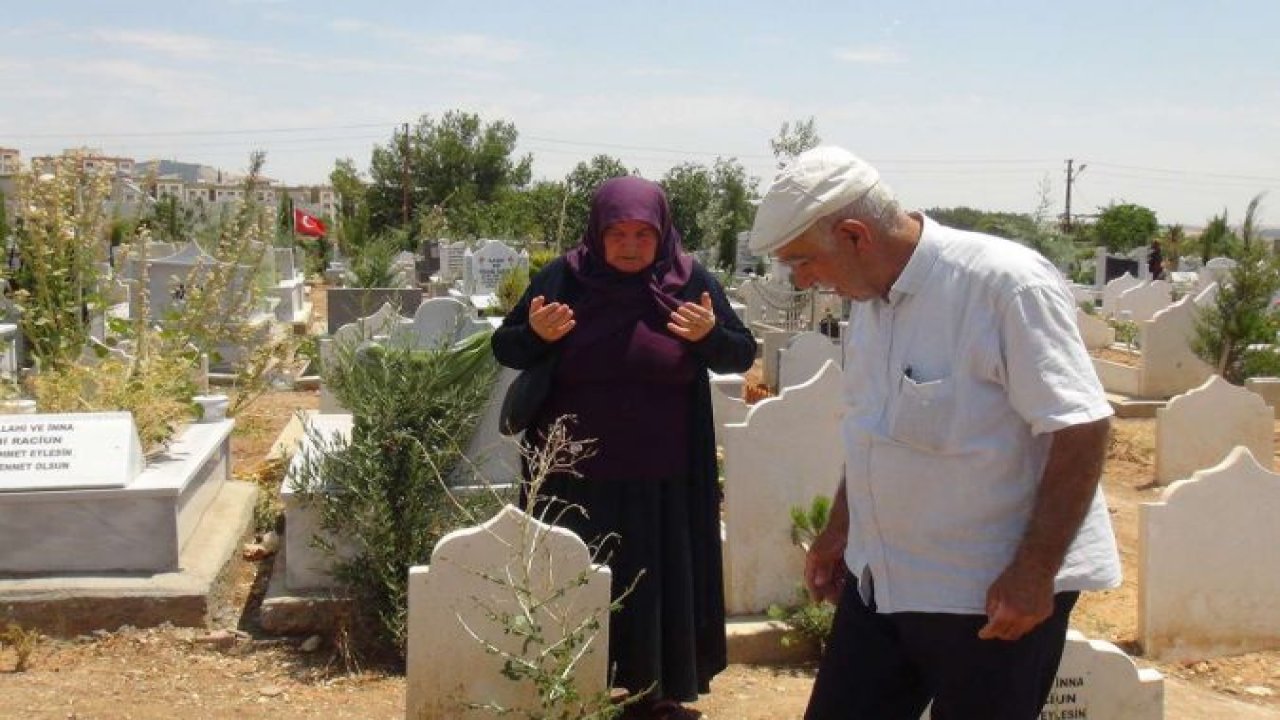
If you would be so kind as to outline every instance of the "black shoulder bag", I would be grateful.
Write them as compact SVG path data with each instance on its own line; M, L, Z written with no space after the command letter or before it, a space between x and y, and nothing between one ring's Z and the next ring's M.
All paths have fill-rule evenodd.
M552 351L539 363L520 372L507 389L500 412L499 429L504 435L513 436L525 431L536 417L550 392L559 355L557 351Z

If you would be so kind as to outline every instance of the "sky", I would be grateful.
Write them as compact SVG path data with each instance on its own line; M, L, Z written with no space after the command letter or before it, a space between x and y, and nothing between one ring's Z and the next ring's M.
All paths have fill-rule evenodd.
M243 172L251 149L267 151L266 175L290 184L325 182L336 158L350 158L364 171L374 144L387 144L401 124L459 109L515 124L537 178L560 179L577 163L604 153L656 180L677 164L735 157L765 190L777 167L769 145L783 123L813 118L823 143L841 145L872 162L909 208L968 206L986 210L1063 213L1068 159L1073 159L1072 214L1090 214L1113 202L1147 205L1162 223L1198 226L1225 209L1238 222L1250 198L1264 191L1263 224L1280 226L1280 170L1280 3L1275 0L1166 0L811 2L649 2L469 1L184 0L180 2L4 0L0 23L0 147L17 148L27 158L83 145L142 160L162 157Z

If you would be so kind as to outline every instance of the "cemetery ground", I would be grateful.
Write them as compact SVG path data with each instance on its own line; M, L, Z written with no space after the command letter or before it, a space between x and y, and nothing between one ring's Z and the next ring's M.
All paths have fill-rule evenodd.
M405 683L403 675L386 666L352 657L341 637L322 637L313 649L307 638L271 637L256 624L256 609L273 561L236 559L218 595L209 628L124 629L71 639L37 638L24 670L18 671L14 648L0 649L0 718L48 718L86 720L102 718L273 718L403 718ZM1127 575L1123 588L1084 595L1071 624L1091 638L1108 640L1136 655L1138 504L1157 498L1158 489L1151 487L1155 420L1119 419L1104 478ZM1137 657L1139 665L1157 667L1166 677L1166 718L1181 720L1212 718L1280 718L1280 650L1210 660L1154 664ZM706 717L729 720L799 718L812 683L813 665L795 666L732 666L714 681L711 694L695 705ZM239 418L232 444L234 474L243 478L258 469L276 437L296 409L317 407L316 392L271 392Z

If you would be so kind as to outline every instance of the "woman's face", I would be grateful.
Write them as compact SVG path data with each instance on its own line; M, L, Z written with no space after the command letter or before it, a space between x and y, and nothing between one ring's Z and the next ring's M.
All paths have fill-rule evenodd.
M610 225L603 233L603 239L606 263L619 272L636 273L648 268L655 260L658 242L658 230L649 224L638 220L627 220Z

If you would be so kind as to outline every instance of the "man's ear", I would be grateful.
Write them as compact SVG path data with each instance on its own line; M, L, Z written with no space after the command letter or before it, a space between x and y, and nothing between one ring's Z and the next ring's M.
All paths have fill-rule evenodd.
M858 220L850 219L845 219L836 223L833 229L833 233L839 242L848 242L857 247L859 241L869 237L869 231L866 225Z

